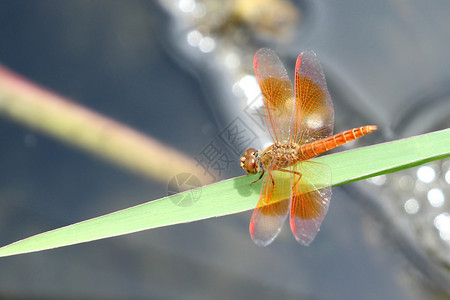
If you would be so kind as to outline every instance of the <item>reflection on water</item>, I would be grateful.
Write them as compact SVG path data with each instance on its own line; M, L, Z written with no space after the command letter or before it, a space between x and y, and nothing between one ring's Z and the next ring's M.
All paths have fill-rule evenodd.
M418 167L366 180L379 190L384 200L379 202L388 211L390 216L395 216L394 223L401 231L405 237L409 237L418 249L410 248L406 251L419 251L427 255L432 266L427 266L431 271L442 275L443 282L450 282L450 270L446 267L450 265L450 185L447 179L450 168L450 158Z

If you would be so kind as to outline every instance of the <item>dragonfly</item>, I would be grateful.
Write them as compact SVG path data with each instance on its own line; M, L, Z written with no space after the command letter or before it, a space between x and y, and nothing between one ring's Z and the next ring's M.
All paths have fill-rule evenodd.
M273 50L262 48L254 56L254 71L263 97L265 122L274 143L261 152L254 148L247 149L240 159L240 166L249 174L261 173L260 177L253 183L262 179L260 197L250 220L249 231L252 239L258 246L267 246L277 237L288 215L291 230L296 240L301 244L307 246L314 240L327 213L331 198L331 170L328 165L309 160L318 155L377 130L377 125L368 125L352 129L333 135L334 117L333 105L327 87L324 73L319 60L315 53L309 50L301 52L297 59L295 69L295 87L293 88L285 68L279 58Z

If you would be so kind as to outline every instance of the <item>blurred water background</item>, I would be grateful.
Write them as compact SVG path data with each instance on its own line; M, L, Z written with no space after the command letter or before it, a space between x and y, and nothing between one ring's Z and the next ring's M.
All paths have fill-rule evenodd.
M25 77L96 111L137 129L195 158L201 158L206 148L214 143L232 162L217 173L216 180L242 175L236 150L224 143L220 135L235 122L243 122L258 138L254 143L265 144L264 130L252 116L257 97L252 70L252 56L259 47L269 47L276 50L291 75L297 54L304 49L313 49L322 61L335 109L336 132L367 124L379 125L379 132L353 143L353 147L411 136L450 127L450 93L450 1L354 1L206 0L114 1L20 1L4 0L0 2L0 62ZM248 223L251 212L152 230L70 247L0 259L0 298L79 298L250 299L442 299L450 297L450 164L449 160L333 189L330 210L314 243L308 247L299 246L286 228L269 248L258 248L248 236ZM4 245L35 234L165 196L169 193L167 184L139 177L5 118L0 119L0 243Z

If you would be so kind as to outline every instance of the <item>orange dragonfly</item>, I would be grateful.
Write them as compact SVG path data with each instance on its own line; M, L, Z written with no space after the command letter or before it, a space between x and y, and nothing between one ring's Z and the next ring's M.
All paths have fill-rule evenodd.
M332 101L328 91L324 74L317 56L311 51L303 51L297 58L295 70L295 91L282 63L273 50L262 48L256 52L254 59L254 70L264 101L265 120L274 143L261 152L252 148L248 149L240 159L240 165L249 174L262 173L257 181L263 178L260 197L251 219L249 229L251 237L257 245L267 246L276 238L289 212L290 228L297 241L303 245L309 245L315 237L327 212L331 197L331 170L328 165L307 160L322 153L375 131L377 127L373 125L364 126L333 135L334 113Z

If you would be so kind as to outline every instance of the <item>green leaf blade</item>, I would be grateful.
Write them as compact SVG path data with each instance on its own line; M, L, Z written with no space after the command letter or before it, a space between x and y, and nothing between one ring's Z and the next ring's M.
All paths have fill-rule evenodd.
M250 185L259 175L238 177L203 187L196 191L201 191L200 195L195 196L189 191L136 206L67 226L30 237L0 248L0 257L21 254L76 244L140 231L165 226L188 222L240 212L254 208L259 197L260 182ZM450 129L444 130L410 138L339 153L318 158L313 161L329 164L332 170L332 182L334 186L419 165L434 160L450 157ZM179 206L179 197L191 197L195 200L191 206Z

